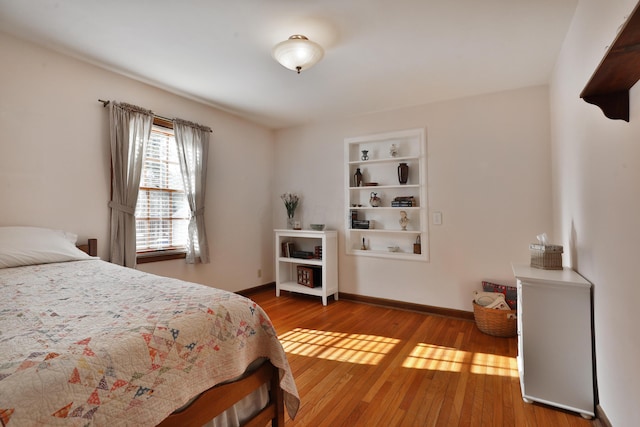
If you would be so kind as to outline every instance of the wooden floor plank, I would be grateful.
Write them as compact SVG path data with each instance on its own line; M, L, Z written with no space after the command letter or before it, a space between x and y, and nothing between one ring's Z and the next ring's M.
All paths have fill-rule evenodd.
M322 306L320 298L284 293L277 299L272 289L250 295L267 312L285 348L301 398L300 411L294 421L285 414L286 426L338 427L367 426L518 426L588 427L595 424L576 414L543 405L526 403L522 400L516 364L517 343L515 338L499 338L486 335L479 331L472 322L340 300Z

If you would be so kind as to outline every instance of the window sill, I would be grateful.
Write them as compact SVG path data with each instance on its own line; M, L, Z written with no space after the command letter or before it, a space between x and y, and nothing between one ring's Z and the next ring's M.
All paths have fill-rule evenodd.
M137 255L137 264L141 264L155 262L186 258L186 252L174 251L158 251L156 252L141 253Z

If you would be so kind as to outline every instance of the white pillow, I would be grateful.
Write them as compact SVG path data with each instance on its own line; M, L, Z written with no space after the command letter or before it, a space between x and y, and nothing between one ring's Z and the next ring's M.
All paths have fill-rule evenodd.
M74 246L78 235L58 230L34 227L0 227L0 268L16 267L26 265L53 263L89 259L93 258Z

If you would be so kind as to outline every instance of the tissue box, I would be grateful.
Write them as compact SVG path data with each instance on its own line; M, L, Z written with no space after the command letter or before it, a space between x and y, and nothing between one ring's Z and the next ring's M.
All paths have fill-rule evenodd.
M531 259L530 266L537 268L553 270L562 270L562 259L563 247L560 245L552 245L530 244L529 249L530 249Z

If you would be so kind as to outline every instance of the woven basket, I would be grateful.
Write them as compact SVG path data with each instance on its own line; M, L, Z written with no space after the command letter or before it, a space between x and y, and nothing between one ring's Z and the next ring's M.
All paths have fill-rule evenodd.
M530 253L531 257L530 266L536 268L554 270L563 270L562 259L563 247L559 245L548 245L530 244Z
M505 310L486 308L479 305L473 301L474 312L474 316L477 327L486 334L498 337L512 337L517 335L517 321L516 310Z

